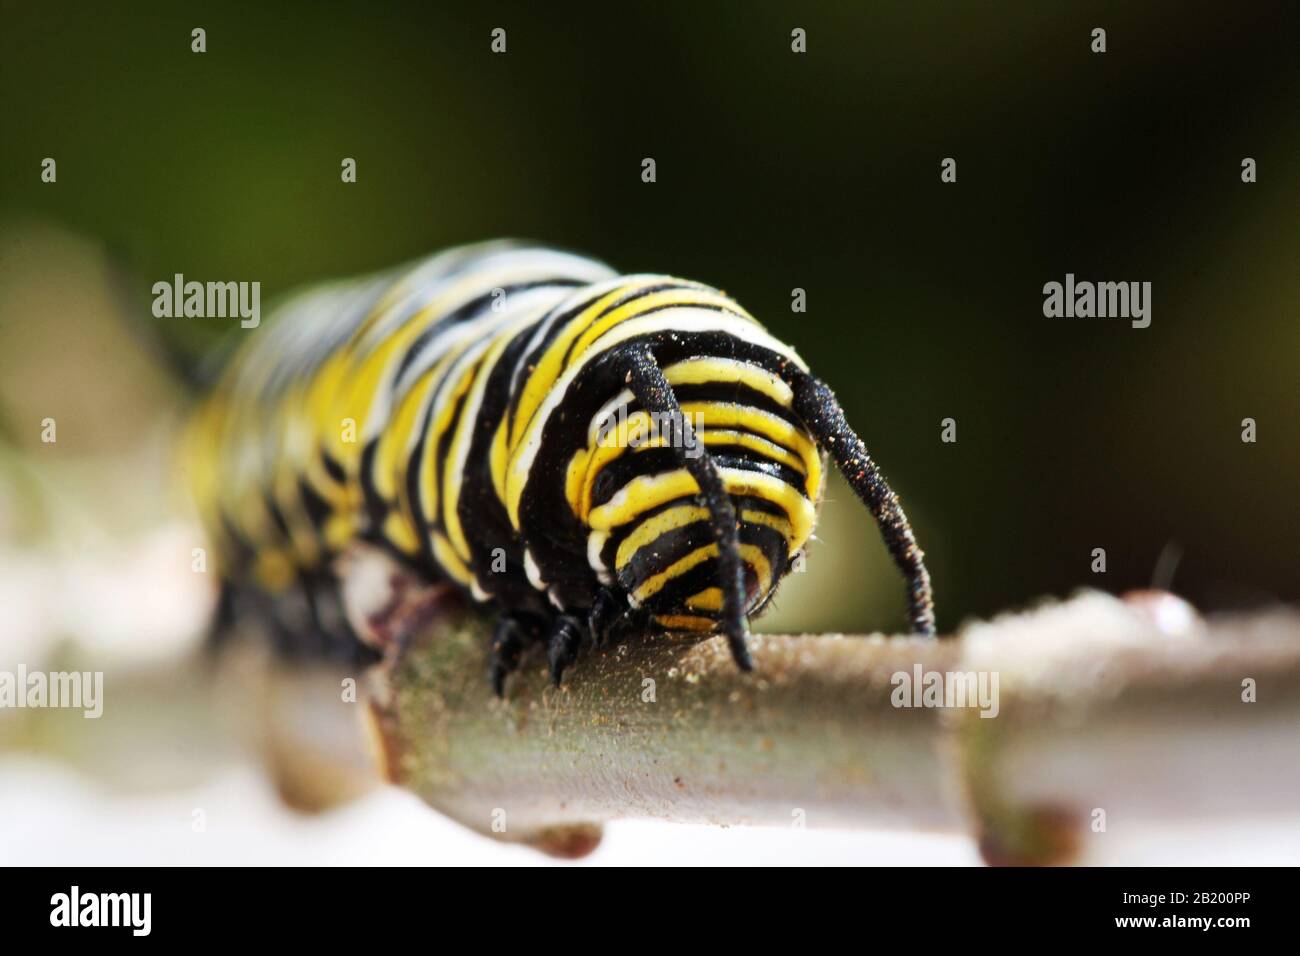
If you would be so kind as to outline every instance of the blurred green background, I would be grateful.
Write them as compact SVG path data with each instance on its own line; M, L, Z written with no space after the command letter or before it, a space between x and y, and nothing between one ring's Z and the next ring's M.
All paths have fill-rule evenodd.
M934 574L942 626L1087 584L1115 591L1150 584L1159 556L1180 554L1173 587L1207 609L1298 599L1300 433L1300 66L1289 4L622 3L565 8L555 4L130 4L4 4L0 62L0 415L11 474L75 462L84 487L106 495L107 473L128 470L122 509L87 500L87 510L128 511L166 484L167 457L130 458L186 401L123 318L154 322L156 333L197 354L238 323L149 317L150 285L179 271L191 279L261 280L264 301L303 283L386 267L456 243L508 235L536 239L592 254L625 271L671 271L727 289L830 381L909 509ZM806 573L783 593L769 626L859 629L901 624L901 588L867 519L837 484ZM1042 286L1070 272L1082 279L1153 282L1153 323L1042 317ZM41 534L11 481L5 533ZM59 418L58 448L39 444L40 419ZM958 183L940 183L940 159L957 159ZM791 288L807 289L808 313L791 314ZM488 51L493 27L507 29L507 54ZM1258 184L1240 182L1244 156L1258 160ZM342 158L357 159L358 183L340 183ZM1108 52L1090 53L1090 30L1107 29ZM807 54L790 52L791 28L807 30ZM40 182L42 158L57 159L58 183ZM1259 442L1241 442L1242 418L1257 419ZM957 443L940 442L941 419L957 420ZM207 53L190 52L192 28L207 30ZM658 182L641 182L641 158L656 159ZM1107 574L1089 570L1096 547L1107 549Z

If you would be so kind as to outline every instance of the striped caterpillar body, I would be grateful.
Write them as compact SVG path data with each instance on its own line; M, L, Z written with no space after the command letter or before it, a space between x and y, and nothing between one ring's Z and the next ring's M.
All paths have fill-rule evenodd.
M243 344L194 418L187 445L190 481L224 581L223 605L251 593L284 625L283 643L359 648L375 642L373 606L360 613L339 598L339 564L354 549L370 548L420 586L448 582L502 612L492 639L492 679L498 690L530 642L543 642L556 682L586 643L640 627L725 633L738 665L749 668L747 617L761 609L812 534L828 454L878 520L887 546L908 582L912 629L929 635L935 631L929 579L905 515L830 393L797 356L728 296L704 285L660 275L619 275L601 263L560 251L511 243L490 243L451 250L393 274L315 288L288 301ZM295 624L285 607L306 608Z

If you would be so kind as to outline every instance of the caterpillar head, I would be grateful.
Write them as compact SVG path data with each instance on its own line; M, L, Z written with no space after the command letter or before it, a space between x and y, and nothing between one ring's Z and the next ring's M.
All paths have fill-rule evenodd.
M738 665L752 667L746 641L748 614L762 608L809 538L822 492L824 450L877 519L884 541L908 581L910 619L917 633L935 633L929 576L902 508L846 420L831 390L800 368L739 363L735 358L703 357L661 367L651 355L633 356L628 377L643 417L621 443L630 447L632 436L650 435L608 468L591 470L590 562L606 583L615 576L633 606L670 630L724 630Z
M667 630L713 631L725 626L727 565L720 548L719 505L734 516L746 615L761 611L810 538L823 486L823 458L812 439L792 415L781 415L757 394L736 387L734 363L709 362L722 367L705 370L697 358L688 376L681 364L666 369L684 395L680 416L633 410L621 402L605 417L591 471L590 562L607 583L617 583L633 607ZM682 379L705 374L730 374L727 401L696 394ZM715 495L700 487L702 469L716 477Z

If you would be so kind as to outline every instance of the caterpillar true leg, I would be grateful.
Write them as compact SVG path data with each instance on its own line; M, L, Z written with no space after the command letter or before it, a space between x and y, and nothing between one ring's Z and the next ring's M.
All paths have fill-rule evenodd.
M628 609L626 599L613 589L604 586L598 593L588 616L588 627L595 645L603 645Z
M710 524L719 553L720 585L723 595L723 627L735 662L741 670L753 670L753 663L746 641L748 629L744 567L740 552L739 533L735 508L715 464L703 446L702 439L687 440L688 424L672 389L655 359L647 350L631 353L629 362L628 385L645 412L667 417L671 430L670 442L678 460L699 485L701 501L710 513ZM688 448L697 448L700 454L693 456L686 453Z
M788 372L794 395L794 409L814 437L831 456L857 495L868 507L877 523L886 546L908 583L910 622L915 633L932 636L935 632L935 619L930 577L924 563L924 553L917 544L911 527L898 499L869 455L863 442L849 425L835 396L829 387L814 377L790 368Z
M559 685L564 672L574 661L588 636L585 624L574 614L561 614L556 617L547 641L547 655L551 678L554 684Z
M503 614L496 624L491 641L490 678L494 693L499 697L504 696L504 683L508 675L518 668L522 652L526 646L527 635L520 621L513 615Z

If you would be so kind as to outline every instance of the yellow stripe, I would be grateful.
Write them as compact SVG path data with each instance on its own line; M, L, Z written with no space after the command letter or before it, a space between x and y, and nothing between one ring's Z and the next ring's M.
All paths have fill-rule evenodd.
M742 558L754 568L757 581L757 593L766 594L774 585L772 568L764 552L757 545L741 544L739 550Z
M567 367L578 361L589 346L616 325L635 318L649 310L670 305L716 305L727 308L749 318L737 305L725 296L698 289L676 289L645 295L614 309L602 318L601 313L619 299L665 281L664 277L653 277L623 285L602 297L569 322L564 331L551 345L528 376L507 438L503 426L494 442L491 462L494 485L502 502L506 504L513 520L517 520L517 501L511 501L508 479L510 462L547 396Z
M773 529L785 537L790 547L791 555L798 549L794 536L793 527L787 519L765 512L749 509L745 509L741 515L741 521L752 524L761 524Z
M468 587L474 582L474 578L469 569L456 553L446 538L438 532L434 532L431 536L431 541L433 554L438 564L447 574L464 587Z
M464 536L456 506L462 475L460 469L455 467L454 442L440 463L442 473L443 493L440 505L442 523L448 534L450 541L463 560L468 561L470 556L469 548ZM431 455L441 444L442 436L450 425L456 402L471 389L480 368L481 357L469 364L455 385L454 394L449 400L444 398L445 414L439 417L440 426L429 435ZM458 430L468 416L462 411L457 423Z
M736 428L763 436L775 443L794 450L801 458L804 466L799 469L805 476L805 487L809 495L816 495L821 483L821 465L820 452L804 431L780 416L749 406L711 402L688 402L682 405L682 413L694 423L697 414L706 427L718 429Z
M324 420L320 422L325 447L342 466L348 477L357 472L363 437L368 434L368 418L381 387L398 358L414 340L421 328L414 323L408 323L355 362L351 363L345 381L341 382ZM342 437L342 424L348 418L356 423L356 442L345 442Z
M591 507L591 495L595 479L608 464L622 455L631 444L644 442L651 427L651 418L647 413L640 411L626 417L625 427L612 430L591 448L578 451L571 460L566 478L566 495L574 514L583 521ZM664 444L663 436L658 436L656 441L647 443L647 448Z
M773 373L754 365L734 359L713 357L696 357L672 364L662 369L667 380L671 385L716 384L726 384L739 383L772 399L784 407L793 407L793 394L790 386Z
M406 497L404 475L410 450L414 447L415 433L436 382L434 366L421 375L401 398L395 413L383 430L372 463L371 481L380 497L390 504L400 497Z
M308 386L304 407L304 414L314 439L313 444L316 450L309 458L306 476L312 487L328 500L330 492L337 484L324 467L322 458L327 430L337 433L338 423L330 421L330 412L334 401L341 390L343 378L349 366L344 356L334 353L324 362Z
M639 524L636 529L621 542L616 552L615 563L616 570L622 570L639 549L651 543L664 534L696 522L709 520L709 513L706 508L690 505L683 505L668 509Z
M323 436L348 475L355 475L360 458L361 441L345 444L339 437L339 423L345 418L355 419L359 439L369 434L366 422L382 390L395 373L400 359L419 336L440 318L516 276L508 268L486 273L472 272L436 292L432 298L395 328L383 330L385 335L375 338L376 319L383 313L375 309L341 352L346 375L333 391L333 401L326 405L327 410L318 421Z
M711 357L696 357L664 367L664 374L670 385L718 384L742 384L785 407L792 407L793 395L789 386L777 376L762 368L735 359ZM566 483L567 497L576 515L583 517L590 508L590 491L596 475L611 460L619 455L628 442L611 442L606 434L607 447L597 443L576 453L570 463ZM700 436L706 443L741 445L806 474L804 463L787 449L773 442L734 430L704 430ZM627 417L624 423L630 434L638 436L651 420L643 411ZM624 406L633 400L632 393L626 389L618 399ZM505 441L500 439L493 448L494 453L505 456ZM658 438L640 447L661 447L667 442ZM615 405L610 421L617 422L618 405ZM596 453L597 448L605 448L604 453Z
M511 427L512 416L508 413L504 415L493 438L489 461L493 485L499 499L507 507L507 479L510 461L517 446L518 436L522 434L561 372L568 345L591 320L619 298L662 281L659 276L621 285L597 299L569 321L561 338L544 353L538 364L525 379ZM516 509L509 509L512 522L517 520Z
M591 511L595 480L606 466L624 452L625 446L620 443L616 445L597 445L595 449L577 451L570 462L566 477L566 495L574 514L584 522ZM756 452L766 458L781 462L801 474L805 474L805 463L788 450L772 442L746 432L707 429L697 433L705 446L738 445ZM628 417L629 435L639 442L635 450L639 452L651 448L667 446L670 437L661 434L647 441L642 436L649 428L648 416L644 423L637 420L641 412ZM820 472L820 458L816 461Z
M675 562L663 571L647 578L632 594L633 601L639 604L660 591L670 580L683 574L718 555L718 548L715 543L699 548Z
M701 434L706 448L710 446L739 446L755 452L765 458L782 463L802 475L806 475L805 461L783 446L757 435L747 432L728 429L704 429Z
M590 529L608 531L631 522L639 515L667 502L699 494L699 486L683 468L653 476L639 476L620 489L609 502L591 510L588 522ZM803 545L811 534L815 516L815 506L796 489L769 475L737 469L719 469L727 494L754 497L769 501L780 507L790 518L792 551Z
M611 530L621 525L629 523L644 512L675 499L691 497L699 493L699 486L684 468L661 474L650 476L638 476L617 492L610 501L593 509L588 516L587 526L596 530Z
M420 546L418 535L415 529L402 513L398 511L392 511L385 517L382 528L382 532L386 540L392 545L407 555L414 556L418 554Z
M613 310L607 315L593 322L576 341L571 352L570 360L576 360L597 340L618 324L648 312L668 306L717 307L737 313L742 318L752 318L726 295L698 288L665 290L640 297Z
M633 593L632 598L638 605L657 593L673 579L682 575L701 564L718 556L718 545L709 543L675 562L663 571L646 579ZM770 564L761 549L756 546L742 543L739 548L742 559L754 568L759 584L760 593L766 593L770 586L772 575Z
M501 420L493 437L489 457L489 465L493 486L499 500L504 504L506 500L506 477L509 458L508 427L509 415L508 410Z
M513 445L524 432L564 367L564 360L570 344L608 307L625 296L663 282L663 277L652 277L619 286L597 300L568 322L562 334L550 345L524 383L510 435L510 444Z
M645 436L651 431L651 417L643 412L636 412L626 418L625 429L621 433L612 431L590 448L578 450L570 461L566 474L566 496L574 515L584 522L589 515L595 481L603 469L634 444L637 451L669 445L670 436L661 433L648 440ZM695 433L705 447L730 445L744 447L768 459L782 463L805 476L805 485L810 495L817 495L821 479L821 457L815 446L805 440L810 457L799 457L781 444L746 431L706 428ZM811 479L807 478L809 464L814 468ZM705 406L701 404L691 406L698 411ZM786 435L793 445L800 443ZM683 406L684 413L693 414Z
M325 519L322 531L322 535L328 548L333 551L340 551L355 537L359 529L357 523L348 510L335 512Z
M437 473L442 463L438 453L441 438L449 426L458 401L468 387L472 376L473 365L448 389L443 387L445 377L451 372L455 363L472 343L466 342L454 351L447 354L436 363L438 383L434 387L439 393L436 412L424 434L424 447L420 464L419 478L422 511L427 521L432 525L440 510L440 489L437 482Z
M686 631L699 632L712 631L718 628L718 622L710 618L701 617L690 615L659 615L654 617L654 622L667 630L674 631Z
M295 578L295 570L292 562L283 551L269 548L261 551L255 556L253 566L254 576L265 590L273 594L282 592L292 584Z
M686 607L695 610L719 612L724 608L724 597L720 587L711 587L698 592L687 599L685 603Z
M708 521L710 516L706 508L693 505L683 505L667 509L643 522L619 544L615 558L615 570L622 571L638 550L651 544L664 534L696 522ZM776 531L785 537L792 553L795 549L792 539L792 529L789 521L778 516L752 509L743 509L739 517L742 523L761 524Z

